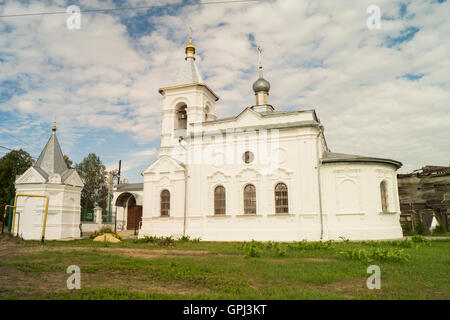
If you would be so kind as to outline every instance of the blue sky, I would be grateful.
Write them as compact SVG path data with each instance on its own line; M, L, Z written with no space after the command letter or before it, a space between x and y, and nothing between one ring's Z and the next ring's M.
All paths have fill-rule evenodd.
M80 162L89 152L96 152L109 169L116 168L119 160L123 163L124 177L137 182L141 181L140 173L155 160L159 141L162 100L157 88L174 84L172 79L184 61L184 46L188 38L188 26L193 27L198 56L197 63L205 81L220 97L215 110L219 117L233 116L254 102L251 86L257 75L256 43L263 47L265 76L272 84L270 101L277 109L286 110L315 108L324 126L328 144L332 151L391 158L404 162L403 173L428 164L450 165L450 149L441 147L448 144L450 128L450 80L448 74L450 67L449 23L446 15L450 10L448 1L324 1L279 0L254 3L205 5L172 8L98 13L81 13L81 30L68 30L66 24L67 14L34 17L0 18L0 145L13 149L21 147L37 157L49 137L53 120L56 115L59 139L64 152L75 162ZM183 2L142 0L118 1L7 1L0 1L0 15L23 13L62 11L70 4L78 4L82 10L90 9L154 5ZM381 29L369 30L366 26L366 8L372 4L379 5L382 14ZM0 148L0 157L8 150Z

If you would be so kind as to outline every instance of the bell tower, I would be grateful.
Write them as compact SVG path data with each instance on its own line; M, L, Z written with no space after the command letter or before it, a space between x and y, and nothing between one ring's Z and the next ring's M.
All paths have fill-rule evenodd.
M207 121L215 120L215 103L219 98L203 81L202 77L197 67L195 54L196 48L192 41L192 31L191 29L189 40L185 47L185 63L176 76L173 85L159 89L159 93L163 96L161 144L159 155L171 153L173 147L178 147L180 140L185 139L193 130L192 124L198 124Z

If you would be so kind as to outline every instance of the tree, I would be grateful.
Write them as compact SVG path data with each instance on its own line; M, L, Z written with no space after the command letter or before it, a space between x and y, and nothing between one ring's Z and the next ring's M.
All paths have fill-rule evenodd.
M73 169L73 161L68 157L70 156L64 155L64 160L66 165L68 169Z
M75 169L84 181L85 185L81 194L81 207L87 209L93 209L97 205L105 209L106 207L108 192L107 184L106 169L98 156L94 153L90 153L87 157L84 158L82 162L75 165Z
M25 150L19 149L21 150L14 150L8 153L1 158L0 159L0 209L3 215L3 205L10 204L11 199L15 194L15 188L14 184L16 179L16 176L21 175L33 164L33 160L30 155Z

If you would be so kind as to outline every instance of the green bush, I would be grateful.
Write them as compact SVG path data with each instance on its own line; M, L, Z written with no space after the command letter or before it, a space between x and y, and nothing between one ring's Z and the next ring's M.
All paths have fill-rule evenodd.
M190 237L188 236L183 235L178 241L183 242L188 242L190 241Z
M153 236L145 236L144 238L134 239L133 242L136 243L157 243L160 239L159 237Z
M171 235L170 237L162 237L158 240L157 244L160 246L174 246L175 244L175 242Z
M425 232L425 226L421 218L420 217L416 224L416 230L419 235L423 235Z
M430 245L430 241L425 238L424 237L419 235L416 235L411 238L411 240L415 243L419 243L423 244Z
M302 240L289 245L288 247L289 249L298 250L308 250L327 249L331 249L335 248L334 241L330 240L325 242L309 242L305 240Z
M102 234L109 233L113 233L113 230L109 227L103 227L98 231Z
M412 234L412 230L411 223L408 221L405 222L401 224L402 230L404 235L410 235Z
M286 255L287 251L285 247L282 247L278 246L275 248L275 252L277 256L281 257Z
M339 252L343 257L354 260L358 260L366 263L370 263L376 261L382 261L395 262L408 261L410 256L401 249L391 248L375 248L373 249L353 249L345 251Z
M445 234L446 232L445 226L441 223L439 223L433 231L433 234Z
M191 239L189 236L183 236L177 241L184 242L189 242L196 243L200 242L200 236L199 238L195 238Z
M406 240L395 240L390 242L391 245L393 246L405 248L417 248L418 246L417 242L415 242L410 240L404 239Z
M262 248L261 243L259 243L255 241L251 240L253 241L245 245L246 255L246 257L260 257L262 252Z

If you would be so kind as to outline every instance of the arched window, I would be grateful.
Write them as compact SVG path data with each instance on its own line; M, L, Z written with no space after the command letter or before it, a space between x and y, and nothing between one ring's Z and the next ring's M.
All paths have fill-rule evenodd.
M388 196L387 185L386 181L383 180L380 184L380 188L381 202L382 212L388 212L389 210L389 205Z
M208 121L210 120L209 117L210 110L209 106L206 106L204 109L204 121Z
M276 213L288 213L288 190L287 186L283 183L278 183L275 187L275 203Z
M226 208L225 189L223 186L217 186L214 190L214 213L217 215L221 214L225 214Z
M160 199L161 205L161 216L169 216L170 214L170 192L167 190L163 190L161 193Z
M244 214L256 214L256 189L254 185L250 184L245 186L244 191Z
M187 129L187 113L186 108L188 107L184 104L178 108L176 113L177 121L177 125L176 129Z
M253 163L254 158L254 154L250 151L246 151L243 155L242 157L244 162L247 164L251 163L252 161Z

